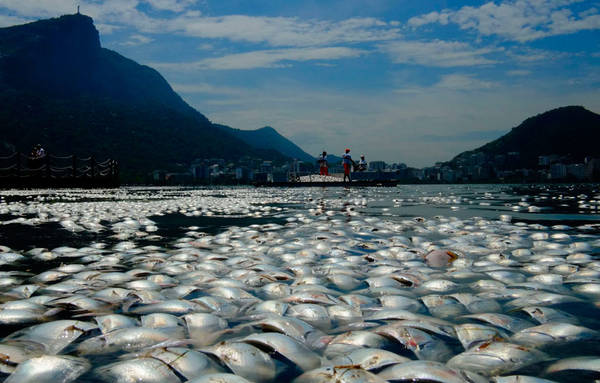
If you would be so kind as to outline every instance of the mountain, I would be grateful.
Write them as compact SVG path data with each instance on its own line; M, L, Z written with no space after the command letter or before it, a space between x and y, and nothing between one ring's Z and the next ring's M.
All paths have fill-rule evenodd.
M188 105L156 70L128 59L113 51L101 47L98 33L90 17L76 14L0 29L0 110L0 156L13 151L28 152L34 144L39 143L51 154L60 155L97 156L100 160L109 157L119 160L122 175L128 180L139 179L153 169L175 170L196 158L222 158L233 161L243 156L282 161L288 158L275 150L255 148L212 124L206 117Z
M222 125L215 125L217 126L235 137L243 141L253 147L261 149L273 149L291 158L295 158L307 162L312 163L316 162L316 158L303 151L303 150L291 141L280 134L276 130L269 126L254 130L241 130Z
M469 158L472 154L482 153L488 157L511 152L519 152L519 160L511 166L518 167L533 168L537 166L539 156L556 154L565 157L574 162L582 162L586 156L600 157L600 147L598 143L600 136L600 115L590 111L581 106L568 106L551 110L527 119L505 135L474 150L461 153L449 162L451 166Z

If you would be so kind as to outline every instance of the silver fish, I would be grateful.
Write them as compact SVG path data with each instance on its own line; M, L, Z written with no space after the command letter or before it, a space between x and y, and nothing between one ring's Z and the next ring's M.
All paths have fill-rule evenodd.
M275 351L294 363L304 371L307 371L318 367L321 363L319 356L303 344L286 335L275 333L264 333L260 334L252 334L242 339L242 341L257 347L267 352Z
M292 383L384 383L387 381L357 366L330 366L313 370L305 373L296 378Z
M20 363L13 373L4 381L7 383L67 383L75 381L77 378L90 369L90 364L86 359L69 356L59 356L46 355L38 357L32 358Z
M361 348L351 352L346 355L341 355L335 358L331 362L332 364L337 366L344 365L358 365L363 369L368 371L373 370L377 370L391 365L405 363L410 361L410 359L389 351L373 348Z
M237 375L239 375L249 380L257 382L267 382L274 379L276 373L275 364L271 357L259 349L247 343L231 342L221 342L204 351L215 355Z
M153 358L136 358L128 360L114 363L98 368L94 371L97 376L104 381L110 383L126 383L133 382L156 383L180 383L181 381L177 375L168 367L168 365L157 359Z
M378 376L385 379L389 382L404 381L410 381L417 382L421 381L428 382L451 383L481 383L486 382L488 380L471 372L465 372L450 368L441 363L432 361L410 361L405 363L392 365L379 373Z
M584 327L566 323L551 322L522 330L514 334L511 339L513 342L534 347L538 347L546 345L566 344L570 342L586 340L598 339L600 335L598 331L592 330Z
M485 343L477 345L466 351L451 358L447 363L448 367L469 370L483 375L490 376L507 373L517 370L521 368L547 359L546 355L539 351L519 345L503 342L490 341Z
M253 383L237 375L225 373L218 373L216 374L209 374L189 381L188 383Z

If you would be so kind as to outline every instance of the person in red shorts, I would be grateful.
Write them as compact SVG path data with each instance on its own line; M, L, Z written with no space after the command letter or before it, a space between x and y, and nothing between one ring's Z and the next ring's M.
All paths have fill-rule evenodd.
M344 171L344 179L343 177L344 183L348 178L348 182L351 182L351 174L350 176L351 167L354 163L350 154L350 149L346 147L344 155L342 155Z
M328 176L328 171L327 152L325 151L323 151L322 155L320 155L318 160L320 167L320 175L323 175Z

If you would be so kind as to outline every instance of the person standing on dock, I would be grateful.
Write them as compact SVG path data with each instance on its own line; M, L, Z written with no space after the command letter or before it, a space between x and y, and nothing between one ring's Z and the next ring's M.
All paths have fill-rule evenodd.
M322 151L324 152L319 156L318 161L320 168L320 175L323 175L328 176L328 170L327 153L326 151Z
M364 154L362 154L358 163L358 170L359 172L366 171L367 167L367 162L366 162Z
M348 180L348 182L351 182L351 177L350 173L351 171L351 167L354 163L350 154L350 149L346 147L345 152L342 156L343 161L342 162L344 169L344 176L343 181L346 182L346 177Z

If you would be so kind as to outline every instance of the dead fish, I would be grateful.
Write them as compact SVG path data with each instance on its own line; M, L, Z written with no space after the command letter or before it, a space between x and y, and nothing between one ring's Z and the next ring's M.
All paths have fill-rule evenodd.
M228 324L226 320L215 315L206 313L193 313L183 316L187 327L190 338L194 339L200 345L206 346L211 344L221 336L228 327Z
M450 250L437 249L430 252L425 255L425 260L427 264L432 267L438 267L438 268L450 266L453 262L457 260L459 257L458 253Z
M44 347L39 344L31 342L12 342L8 341L4 343L0 343L0 372L2 373L9 374L13 372L19 364L34 357L41 356L44 352Z
M81 355L101 354L105 354L117 351L135 351L164 342L171 339L173 334L162 331L158 329L154 329L141 327L133 327L129 328L121 328L99 336L87 339L78 345L77 350Z
M139 326L138 321L133 318L124 315L118 314L111 314L107 315L101 316L94 318L100 329L103 334L105 334L118 329L131 327L135 327Z
M507 307L516 309L529 306L546 306L559 304L566 303L581 302L582 300L576 297L572 296L552 293L542 292L537 292L534 294L530 295L507 302L506 305Z
M326 308L320 305L314 304L299 304L290 307L287 311L286 315L300 319L322 330L328 330L331 326L331 320L329 316L328 312Z
M237 375L225 373L218 373L216 374L209 374L189 381L188 383L253 383Z
M210 348L202 351L213 354L219 358L223 363L237 375L239 375L251 381L260 382L265 382L272 381L275 377L276 371L274 361L270 356L254 346L246 343L236 342L220 342Z
M401 344L408 350L412 352L418 359L445 362L452 356L452 352L444 342L419 329L392 324L379 327L373 330L375 333L395 341Z
M464 318L474 319L479 321L484 322L511 332L516 332L534 326L534 324L525 320L504 314L496 313L482 313L480 314L475 314L465 315L461 317Z
M283 299L284 302L293 303L302 303L325 304L329 304L331 305L340 303L340 301L334 297L320 292L310 291L301 292L295 293Z
M44 313L27 309L2 309L0 312L0 325L20 325L27 324L36 323L44 321L46 317L45 317Z
M286 335L277 333L262 333L260 334L252 334L242 339L243 342L247 343L259 348L264 351L269 353L276 352L291 361L303 371L307 371L319 367L321 363L320 357L318 355L303 344Z
M557 382L532 376L518 375L512 375L510 376L504 376L492 377L492 382L495 383L555 383Z
M16 332L10 335L7 339L12 339L22 341L30 341L43 345L48 354L54 354L58 353L82 335L98 327L96 325L88 322L69 320L59 320L33 326Z
M497 312L501 311L501 306L495 300L489 299L483 299L475 295L466 293L456 293L450 295L457 300L470 312L475 314L478 313L490 313Z
M410 361L410 359L389 351L373 348L361 348L356 350L355 350L346 355L341 355L333 359L331 363L336 366L345 365L357 365L366 371L378 370L391 365L405 363Z
M345 333L338 335L332 339L329 343L329 345L340 344L347 344L360 347L379 348L383 346L388 343L387 339L383 336L369 331L362 331L349 331Z
M472 371L483 375L490 376L508 373L538 362L549 359L545 354L537 350L523 346L504 342L490 341L475 346L468 350L455 356L448 361L447 365L452 368L457 368Z
M170 369L176 371L178 375L182 376L187 380L206 374L220 373L223 372L223 368L219 366L203 353L186 348L176 347L170 347L164 348L163 347L153 349L144 356L154 358L159 360L166 364Z
M588 371L598 373L600 373L600 358L593 356L582 356L580 357L575 357L562 359L556 362L547 367L546 374L552 374L567 371Z
M552 322L556 322L576 324L580 321L574 316L570 314L560 310L552 308L539 306L529 306L520 309L526 313L539 323L542 324Z
M249 309L252 313L272 313L283 316L287 310L289 306L287 303L282 302L278 300L269 300L258 303Z
M424 308L422 303L416 299L404 296L398 295L385 295L378 298L384 308L405 310L417 313L418 312L423 312Z
M131 307L123 311L130 312L136 314L145 314L164 313L169 314L180 315L190 313L196 311L200 311L197 304L184 300L166 300L161 302L144 305L140 305Z
M481 324L466 323L454 326L458 338L466 351L477 344L492 341L500 341L509 337L505 332L495 327L488 326Z
M238 328L244 328L250 326L254 326L262 328L264 330L278 332L289 336L304 343L307 339L307 336L316 330L313 326L299 319L290 317L284 317L270 313L268 314L260 314L255 317L251 317L255 320L239 325Z
M96 376L106 382L111 383L141 382L148 383L180 383L181 381L177 375L170 369L168 365L157 359L153 358L137 358L129 360L121 361L97 368L94 372Z
M472 372L462 371L450 368L441 363L432 361L410 361L405 363L392 365L379 373L378 376L390 382L403 382L407 381L414 382L427 382L450 383L479 383L488 382L486 379Z
M546 345L553 345L569 343L569 342L598 339L600 333L597 331L567 323L551 322L519 331L512 336L511 341L533 347L538 347Z
M67 383L75 381L77 378L90 369L90 363L85 359L65 355L61 356L45 355L29 359L19 364L15 370L5 381L7 383Z
M360 366L348 365L342 366L333 366L325 367L306 372L295 379L292 383L385 383L386 380L359 367Z

